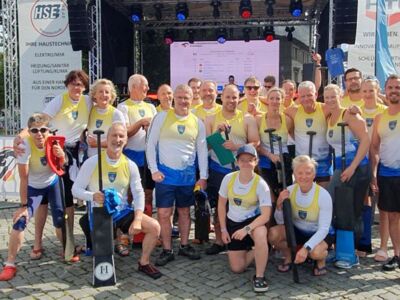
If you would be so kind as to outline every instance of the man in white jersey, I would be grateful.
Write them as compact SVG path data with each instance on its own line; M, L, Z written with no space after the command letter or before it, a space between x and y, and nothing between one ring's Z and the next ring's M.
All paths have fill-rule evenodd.
M193 93L188 85L178 85L174 92L174 109L158 113L153 119L148 136L146 152L149 168L156 183L156 202L159 220L161 227L161 235L163 246L163 250L156 262L157 265L164 265L175 258L171 243L171 217L174 204L178 211L178 217L179 231L181 235L181 244L178 255L186 256L191 259L200 259L199 254L188 242L190 227L190 208L194 203L193 191L195 184L205 189L208 175L207 150L205 131L203 122L190 112ZM196 183L196 158L198 162L200 178Z
M108 131L107 138L107 149L102 152L102 169L103 191L99 191L98 182L98 156L94 155L84 163L72 188L72 192L77 198L92 202L94 206L102 206L106 200L105 197L105 192L110 189L114 189L120 201L113 216L113 222L115 227L121 230L124 234L128 233L132 235L142 232L146 234L142 244L142 254L138 264L138 270L155 279L159 278L162 274L150 263L150 256L156 244L160 231L160 227L157 221L143 213L144 209L144 194L138 169L135 163L126 158L122 153L123 148L127 142L127 131L123 123L113 123ZM86 215L81 218L80 223L88 241L91 241L88 216ZM128 201L128 191L130 189L133 199L132 207Z
M135 162L139 169L141 175L142 181L145 192L146 205L151 205L152 201L152 191L154 187L154 183L151 179L150 173L144 168L145 164L145 142L147 129L152 119L157 113L156 108L151 104L144 102L149 88L147 79L143 75L135 74L128 79L128 87L131 97L116 107L124 114L127 123L128 137L128 142L124 150L124 154L130 159ZM146 182L143 181L144 176L146 176Z
M373 177L371 186L374 192L379 192L379 197L378 206L379 210L387 212L389 220L389 233L393 245L394 257L383 265L383 270L390 271L394 270L400 266L400 189L400 87L400 75L390 75L385 84L385 93L389 104L388 109L375 118L370 149L370 157L372 168Z

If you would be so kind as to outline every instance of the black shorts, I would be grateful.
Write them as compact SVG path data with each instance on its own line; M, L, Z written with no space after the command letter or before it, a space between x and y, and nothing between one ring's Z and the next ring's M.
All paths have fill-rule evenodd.
M254 245L254 241L253 240L249 234L245 236L242 240L237 240L232 238L233 233L240 229L244 228L246 226L251 223L254 219L258 217L259 216L256 216L248 219L242 222L235 222L227 218L227 230L231 238L231 242L227 245L228 250L231 251L251 250Z
M311 236L305 234L294 226L294 229L296 240L297 245L300 246L304 245L311 237ZM324 240L327 244L328 245L328 249L331 247L335 240L335 236L331 234L328 233Z
M209 169L209 176L207 182L207 188L206 190L207 194L211 207L217 207L217 204L219 196L219 191L223 178L227 175L211 169Z
M134 212L132 212L125 216L121 219L117 221L114 225L115 229L119 228L124 234L127 234L131 225L134 220Z
M379 192L378 209L389 212L400 212L400 176L389 177L385 176L378 176L377 180L378 182Z
M143 189L154 189L155 185L155 183L152 179L152 176L150 171L147 167L146 170L143 165L142 167L138 167L141 178L141 181Z

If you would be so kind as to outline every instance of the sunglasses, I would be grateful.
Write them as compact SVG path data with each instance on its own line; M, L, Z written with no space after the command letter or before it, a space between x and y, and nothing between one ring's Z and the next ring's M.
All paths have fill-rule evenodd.
M29 131L34 134L37 134L39 132L43 134L47 132L50 129L46 127L42 127L40 128L30 128Z
M257 90L261 87L259 86L246 86L244 87L248 90Z
M264 85L265 88L267 89L271 89L273 86Z

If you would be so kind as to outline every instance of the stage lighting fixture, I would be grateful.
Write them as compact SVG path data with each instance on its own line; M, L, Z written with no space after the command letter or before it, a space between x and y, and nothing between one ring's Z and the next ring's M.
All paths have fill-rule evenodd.
M193 44L195 40L195 30L193 29L189 29L187 30L188 40L190 44Z
M218 43L222 44L226 42L227 38L227 32L226 28L220 28L216 30L216 34Z
M293 33L295 30L296 29L292 26L293 27L288 27L288 25L285 29L285 30L287 33L287 39L288 41L292 41L293 39Z
M215 18L219 18L220 16L220 12L219 7L221 6L221 2L218 0L212 0L210 4L213 8L213 17Z
M133 5L131 9L131 18L132 22L137 23L139 23L143 18L143 9L141 5Z
M275 4L275 0L266 0L265 3L267 6L267 11L266 9L267 15L267 16L272 17L273 17L274 14L274 10L273 5Z
M251 17L252 15L252 8L251 1L249 0L241 0L240 3L239 8L239 12L240 16L244 19L247 19Z
M174 34L172 29L167 29L164 34L164 43L167 45L171 45L174 41Z
M184 21L187 19L189 12L188 8L187 3L183 2L178 2L176 6L176 19L179 21Z
M266 28L265 26L264 35L264 39L268 42L272 42L275 38L275 33L273 27L274 26L267 26Z
M162 14L163 4L159 3L157 3L153 5L155 18L159 21L162 19Z
M243 28L243 38L245 42L250 42L250 38L251 28Z
M290 3L289 10L292 16L295 17L300 17L302 13L303 9L302 0L291 0Z

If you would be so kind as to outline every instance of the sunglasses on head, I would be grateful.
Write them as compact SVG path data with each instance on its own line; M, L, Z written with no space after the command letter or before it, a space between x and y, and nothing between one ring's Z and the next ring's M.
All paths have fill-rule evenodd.
M29 131L34 134L37 134L39 132L43 134L47 132L50 129L46 127L42 127L40 128L30 128Z
M257 90L261 87L259 86L246 86L244 87L248 90Z

